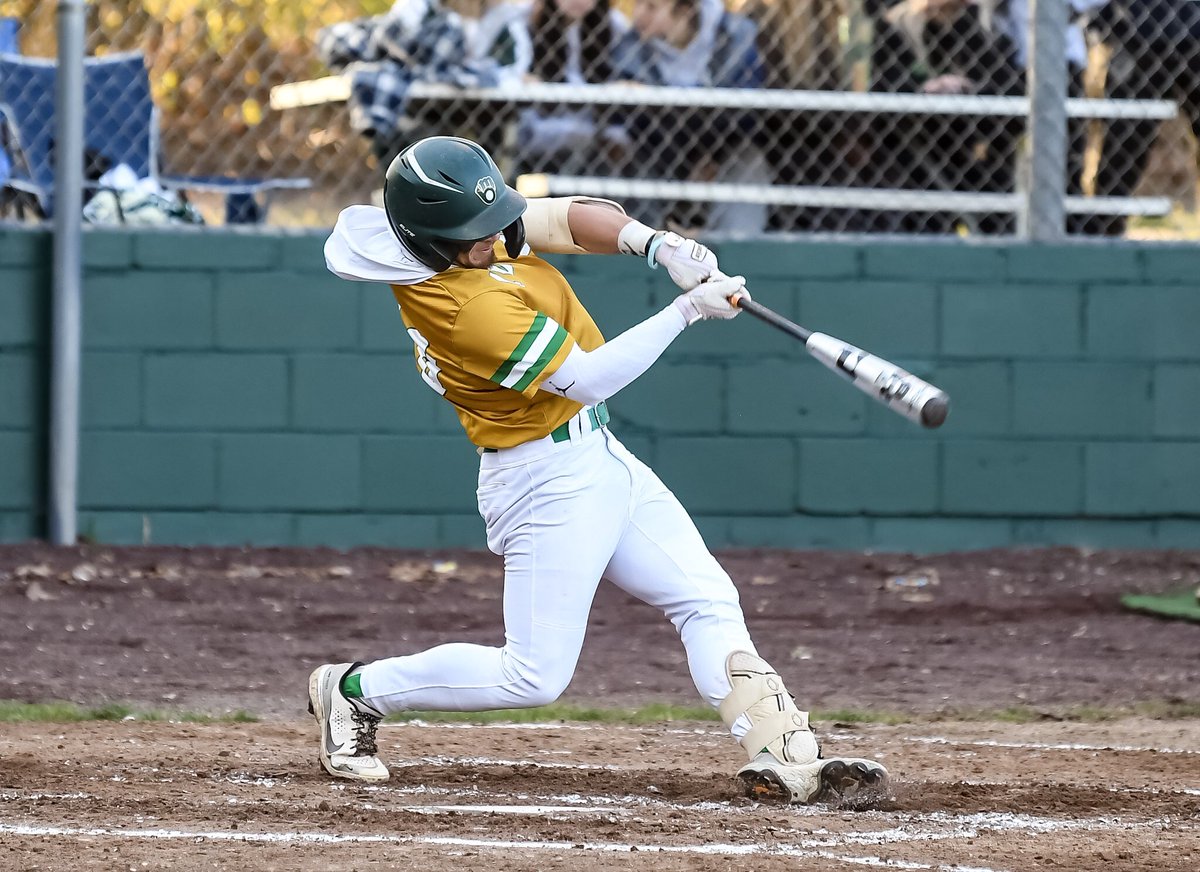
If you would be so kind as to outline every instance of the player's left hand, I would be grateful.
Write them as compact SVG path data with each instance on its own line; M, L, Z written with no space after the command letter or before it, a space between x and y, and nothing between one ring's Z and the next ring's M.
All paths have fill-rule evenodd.
M651 266L661 265L666 268L672 280L684 291L690 291L718 270L717 258L710 249L696 241L668 231L658 231L651 240L648 251L653 260Z

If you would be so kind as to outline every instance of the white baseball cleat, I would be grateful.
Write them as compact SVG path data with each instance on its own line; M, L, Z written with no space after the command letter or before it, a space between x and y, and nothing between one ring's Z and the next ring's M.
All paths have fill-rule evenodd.
M777 797L791 803L807 803L830 800L876 797L881 797L886 793L889 777L886 769L875 761L859 758L820 758L808 763L785 763L778 760L768 751L763 751L736 773L745 782L748 796L766 799Z
M309 681L309 712L315 716L321 732L320 761L324 770L335 777L372 782L388 780L390 772L377 756L376 729L383 716L360 700L352 701L341 692L340 686L344 676L362 663L325 664L312 672Z
M732 729L737 723L748 723L749 727L740 740L750 760L738 772L752 797L806 803L830 799L881 799L888 787L888 772L882 765L870 759L840 757L822 758L816 738L810 727L807 712L798 709L777 672L759 656L745 651L734 651L728 657L725 664L732 691L718 706L722 719Z

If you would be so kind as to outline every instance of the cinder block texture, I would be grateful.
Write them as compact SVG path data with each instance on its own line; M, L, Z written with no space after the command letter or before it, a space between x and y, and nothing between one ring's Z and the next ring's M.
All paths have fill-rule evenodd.
M6 267L17 267L40 266L47 263L51 255L53 240L51 232L45 229L27 229L9 226L0 228L0 263Z
M862 268L862 248L850 244L803 241L799 242L747 241L715 245L721 270L728 275L743 275L757 280L764 277L786 279L823 278L853 279L860 275ZM756 293L757 287L751 287L751 294Z
M1013 543L1011 523L1008 519L913 517L909 518L878 518L871 521L871 547L876 550L906 552L918 554L1006 547Z
M168 350L210 348L214 342L213 292L215 281L213 273L197 270L186 272L138 271L100 274L89 277L84 290L83 315L84 347L119 351L138 349L159 349Z
M37 268L11 268L0 258L0 347L25 347L49 344L46 334L48 327L47 314L50 285L47 275Z
M917 278L938 282L960 281L973 282L983 277L1000 278L1005 275L1007 263L1013 256L1001 246L965 245L959 242L905 242L900 243L878 243L865 246L864 271L867 278Z
M292 376L292 413L294 427L303 430L356 432L433 432L436 426L436 405L449 405L419 377L411 356L405 354L375 355L347 354L301 354L294 357Z
M358 514L341 513L337 514L305 514L297 517L295 541L297 545L343 548L366 546L393 548L425 549L438 545L438 517L434 515L408 515Z
M1087 351L1093 357L1160 361L1200 361L1200 343L1197 339L1196 325L1200 323L1200 290L1194 284L1177 286L1140 286L1098 287L1089 289L1087 312Z
M666 434L716 434L722 429L725 393L725 370L719 366L662 363L649 371L617 395L609 405L612 413L620 421L641 429L654 430Z
M1014 429L1018 436L1071 436L1083 438L1106 438L1141 436L1151 433L1153 420L1151 368L1145 364L1092 361L1082 362L1041 362L1019 361L1013 363Z
M1154 368L1154 424L1153 433L1157 436L1179 438L1200 439L1200 365L1181 365L1164 364Z
M1086 451L1086 510L1088 514L1141 516L1148 515L1200 515L1200 442L1170 443L1119 442L1088 445Z
M844 439L807 439L800 442L799 508L807 513L919 514L936 512L939 501L938 444L927 441Z
M430 513L469 512L478 510L475 496L478 480L479 458L474 448L465 437L372 436L363 439L362 491L364 509L375 512Z
M38 425L39 410L43 408L42 397L45 388L41 378L43 367L38 355L31 351L0 351L0 428L28 429Z
M1083 508L1083 450L1079 444L1060 442L1010 442L995 440L973 440L960 442L947 442L942 445L942 511L947 514L972 515L1059 516L1076 514Z
M1135 244L1106 241L1102 244L1080 244L1015 246L1010 250L1008 260L1008 279L1014 282L1060 281L1065 275L1075 280L1096 283L1138 282L1141 272L1140 248Z
M0 485L0 509L17 509L30 511L42 502L42 473L44 452L40 442L33 433L25 431L0 431Z
M1027 286L988 284L965 284L945 288L942 295L941 320L942 351L950 357L1011 359L1018 358L1063 358L1077 356L1081 350L1082 312L1082 291L1077 287L1062 284Z
M219 504L221 508L239 510L310 511L356 509L361 505L361 451L358 437L347 435L299 434L252 434L223 436L220 441Z
M211 436L186 433L154 433L135 431L84 431L80 445L79 505L88 509L122 509L143 510L169 508L193 510L214 507L216 500L216 440Z
M792 511L795 501L796 452L792 440L772 438L746 438L735 441L717 438L662 437L657 446L657 473L676 494L688 510L696 514L785 513Z
M225 431L282 429L286 424L288 415L288 361L279 354L208 354L148 355L145 360L146 379L145 412L147 424L155 428L178 429L201 429Z
M322 349L337 350L357 349L359 342L358 294L354 285L330 274L308 273L228 272L217 275L217 339L220 346L226 348L264 350Z
M802 285L799 299L800 323L810 330L829 334L872 353L888 358L898 355L933 355L937 350L939 292L931 282L895 282L873 281L849 284L830 282L806 282Z
M742 548L751 547L765 547L807 549L843 549L860 550L869 545L869 520L862 516L849 516L833 517L802 515L785 517L773 516L731 517L728 527L730 546Z
M776 361L750 365L731 365L728 370L727 431L736 434L860 434L865 428L867 398L843 377L810 360L796 363Z
M83 354L81 397L82 427L89 429L102 429L111 428L134 429L143 424L142 409L144 390L142 371L143 356L139 353L110 351L96 351Z
M201 231L181 229L161 232L140 232L133 235L135 263L140 267L152 269L218 269L225 270L278 268L280 258L280 237L274 234L212 230Z
M86 270L107 269L128 269L133 261L133 235L116 230L91 227L84 230L83 237L83 261Z

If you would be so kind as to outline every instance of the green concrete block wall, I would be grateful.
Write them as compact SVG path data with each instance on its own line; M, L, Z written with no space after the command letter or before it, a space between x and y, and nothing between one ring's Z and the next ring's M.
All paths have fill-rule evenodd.
M50 274L51 240L47 234L30 232L0 232L0 542L22 540L40 534L45 526L47 384L48 380L48 300L52 291Z
M905 240L726 243L717 247L725 271L747 275L754 297L792 319L858 344L946 388L953 398L950 419L939 431L926 432L871 401L809 358L798 343L749 317L689 328L641 380L610 401L614 431L676 491L712 547L869 548L918 552L990 547L1075 544L1091 547L1200 547L1200 290L1194 286L1200 247L1126 244L1038 246ZM463 436L455 412L419 379L394 300L386 288L337 280L323 268L323 234L127 233L86 233L79 530L106 542L483 548L483 525L475 510L476 455ZM0 543L44 535L51 245L48 233L0 227ZM553 256L608 337L668 304L675 287L633 258Z

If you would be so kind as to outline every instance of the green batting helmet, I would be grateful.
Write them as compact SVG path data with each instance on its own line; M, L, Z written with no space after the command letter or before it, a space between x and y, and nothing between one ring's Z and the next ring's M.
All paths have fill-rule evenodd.
M384 207L393 232L420 261L439 272L449 268L461 250L469 244L503 231L509 257L519 257L525 238L522 216L526 208L525 198L506 185L500 171L488 153L476 143L457 137L435 136L420 140L401 151L388 167L384 185Z

